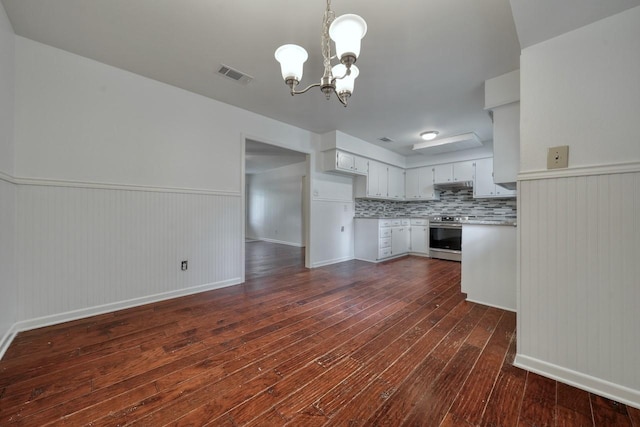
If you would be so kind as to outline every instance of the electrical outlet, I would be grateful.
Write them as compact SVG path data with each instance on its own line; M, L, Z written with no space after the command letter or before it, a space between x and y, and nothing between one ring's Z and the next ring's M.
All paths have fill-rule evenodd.
M181 270L183 271L187 271L188 267L188 262L189 261L185 260L181 262Z
M568 158L569 146L566 145L564 146L551 147L548 149L547 166L548 169L567 168L568 166Z

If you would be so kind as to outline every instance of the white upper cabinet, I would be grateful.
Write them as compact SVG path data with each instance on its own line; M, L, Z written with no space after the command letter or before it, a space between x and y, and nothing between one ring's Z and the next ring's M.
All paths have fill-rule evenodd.
M520 70L516 70L485 81L485 109L493 112L493 146L494 164L493 169L495 182L515 190L519 170L520 134L519 126L520 122Z
M464 161L462 162L457 162L453 164L453 181L458 182L473 181L474 175L474 161Z
M323 167L326 172L341 172L350 174L365 175L367 174L367 167L368 159L349 153L338 150L331 150L324 152Z
M439 193L435 191L434 184L435 180L434 178L435 172L434 167L428 166L430 167L424 167L412 169L407 169L405 177L405 196L406 200L435 200L439 199Z
M495 184L493 178L493 158L486 158L484 159L475 160L475 167L474 198L507 198L516 196L516 191L507 189Z
M453 182L453 164L443 164L434 166L434 171L435 183L446 183Z
M388 198L396 200L403 200L405 197L405 174L403 169L396 167L392 166L388 166Z
M473 180L474 170L473 161L464 161L448 164L443 164L434 166L435 180L436 184L471 181Z
M388 198L388 169L387 165L376 161L370 160L369 163L367 185L367 189L366 193L368 197L381 198Z

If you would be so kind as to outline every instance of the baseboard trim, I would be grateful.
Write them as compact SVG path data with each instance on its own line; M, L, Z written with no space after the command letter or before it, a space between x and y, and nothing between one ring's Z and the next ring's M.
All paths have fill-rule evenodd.
M242 283L241 278L233 278L226 280L192 287L178 290L155 294L147 296L81 309L71 311L37 318L24 320L16 322L2 338L0 341L0 360L19 331L20 332L98 315L161 301L208 291L235 285Z
M255 240L259 240L271 243L273 243L291 246L298 247L304 247L304 245L299 243L290 242L273 239L265 238L254 238Z
M13 324L9 329L0 339L0 361L7 350L15 337L19 331L16 328L16 324Z
M538 359L527 356L521 354L517 354L514 362L514 366L545 376L576 387L614 400L624 404L630 406L640 409L640 390L635 390L575 371L542 361Z
M517 310L514 308L493 304L489 304L489 303L478 300L473 299L466 297L466 301L490 307L492 307L511 312L517 313Z
M312 264L312 268L316 268L334 264L352 260L356 258L351 256L347 256L349 257L338 258L330 260L326 260L313 263Z

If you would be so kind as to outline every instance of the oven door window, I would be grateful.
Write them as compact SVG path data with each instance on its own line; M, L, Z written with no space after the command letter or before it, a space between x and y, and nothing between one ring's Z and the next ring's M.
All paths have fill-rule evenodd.
M440 249L456 251L461 251L462 229L460 228L450 228L430 227L430 249Z

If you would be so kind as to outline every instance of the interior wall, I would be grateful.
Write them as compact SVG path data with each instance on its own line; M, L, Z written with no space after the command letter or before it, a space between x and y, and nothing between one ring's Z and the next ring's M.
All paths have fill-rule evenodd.
M0 3L0 358L7 345L11 328L17 319L17 283L15 274L16 212L16 198L15 187L12 177L14 166L14 80L15 60L14 33L6 14L2 3Z
M286 166L261 173L247 175L247 193L246 197L247 213L247 238L261 240L295 246L304 246L303 224L302 211L303 177L306 173L306 162Z
M518 213L520 290L519 295L517 365L640 408L640 342L637 338L640 324L637 308L640 303L639 271L637 257L640 252L640 224L637 213L640 209L640 56L640 6L523 50L521 60L521 166ZM570 145L569 169L545 171L546 147L556 145ZM623 171L618 163L628 163Z
M319 142L318 136L307 131L45 45L16 36L15 171L17 185L18 239L18 326L23 329L172 296L240 282L242 274L242 140L246 137L266 141L277 141L283 147L309 154L313 162ZM310 184L319 198L341 198L350 184L329 176L314 168ZM181 260L189 260L188 272L179 271ZM323 256L326 244L319 250L310 252ZM311 262L326 263L327 258L314 258ZM328 226L319 216L320 228ZM316 226L311 213L311 228Z
M640 161L640 80L638 76L640 72L640 26L638 22L640 11L640 6L627 11L522 50L521 62L521 97L527 100L521 103L521 141L520 172L546 170L547 148L562 145L569 145L569 166L575 167Z

